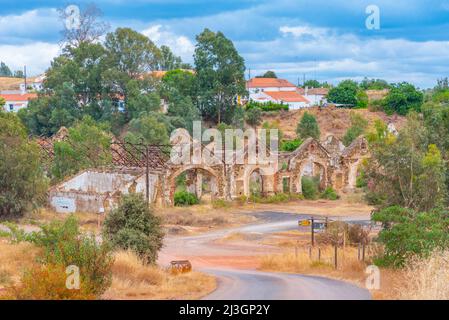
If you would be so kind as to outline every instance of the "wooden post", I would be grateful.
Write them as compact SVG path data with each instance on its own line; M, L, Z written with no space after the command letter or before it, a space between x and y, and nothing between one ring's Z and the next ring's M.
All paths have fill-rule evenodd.
M295 246L295 258L298 259L298 248L299 247Z
M314 245L314 241L315 243L314 236L314 218L311 218L311 241L313 247Z
M339 246L335 245L334 250L334 264L336 270L338 267L338 247Z
M310 245L309 250L309 259L312 259L312 248Z
M320 263L321 259L321 248L318 248L318 260Z
M357 252L358 256L358 261L362 260L361 259L361 245L359 242L358 247L358 254Z
M363 243L362 248L362 261L365 261L365 243Z

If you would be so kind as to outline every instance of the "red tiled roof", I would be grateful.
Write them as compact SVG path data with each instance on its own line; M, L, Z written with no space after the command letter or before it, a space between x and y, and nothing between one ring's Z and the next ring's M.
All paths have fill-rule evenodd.
M264 93L268 95L274 99L279 101L290 102L302 102L309 103L309 101L304 97L297 92L295 91L264 91Z
M296 86L288 81L283 79L271 78L253 78L248 81L247 82L247 88L255 88L274 87L296 87Z
M329 89L327 88L309 88L308 91L308 95L327 95L329 91ZM304 95L305 93L305 89L303 88L299 88L298 91L300 94Z
M37 94L33 93L30 93L26 94L0 94L0 98L1 97L7 101L27 101L31 99L37 98Z

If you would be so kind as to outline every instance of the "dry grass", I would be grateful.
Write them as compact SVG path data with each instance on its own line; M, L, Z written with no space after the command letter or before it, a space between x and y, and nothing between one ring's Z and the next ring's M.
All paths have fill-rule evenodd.
M267 271L273 271L294 273L309 274L324 275L340 279L346 279L361 284L365 277L364 272L366 266L364 262L358 260L356 248L348 247L345 250L341 249L338 250L338 268L335 270L334 259L334 247L327 246L321 248L321 255L319 259L318 254L318 248L312 249L312 256L309 255L309 249L305 248L291 249L287 252L271 255L262 256L260 259L260 265L259 269Z
M317 119L321 133L321 138L325 138L327 135L332 134L339 138L342 138L349 127L351 122L350 121L351 112L359 114L368 120L369 124L373 124L376 119L381 119L386 122L393 122L398 130L402 126L405 121L405 117L393 115L394 116L388 116L382 112L372 112L366 109L360 109L354 110L342 108L324 108L320 110L316 107L298 110L293 110L286 112L268 113L263 116L263 121L274 122L278 122L281 129L287 139L292 139L296 137L296 128L298 123L305 112L313 114Z
M403 286L397 289L397 295L399 299L416 300L449 300L449 251L443 252L434 252L428 259L412 259L408 264L404 272L404 277Z
M37 266L36 258L40 251L40 250L33 245L28 243L12 244L0 239L0 290L3 286L15 283L19 280L24 270Z
M214 278L197 272L192 272L184 274L174 275L167 271L155 266L144 265L137 257L134 253L121 251L116 254L113 269L113 278L112 285L103 296L104 299L150 299L154 300L179 299L197 299L213 291L216 287L216 283Z

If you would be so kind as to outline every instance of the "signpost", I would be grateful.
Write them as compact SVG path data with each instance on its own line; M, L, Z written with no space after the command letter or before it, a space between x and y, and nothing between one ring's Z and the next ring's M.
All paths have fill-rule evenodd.
M324 231L327 227L328 222L328 218L326 216L326 219L321 221L317 221L312 217L309 219L298 220L298 226L301 227L310 227L311 233L311 243L313 247L315 243L315 233Z

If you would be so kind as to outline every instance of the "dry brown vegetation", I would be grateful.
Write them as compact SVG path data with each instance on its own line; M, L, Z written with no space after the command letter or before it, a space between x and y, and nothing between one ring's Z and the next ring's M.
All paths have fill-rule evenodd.
M104 299L197 299L213 291L216 287L216 282L213 277L197 272L191 272L183 274L174 275L168 271L156 266L143 265L136 255L128 251L120 251L115 256L115 260L113 268L113 278L111 287L106 292L103 296Z
M445 300L449 299L449 251L437 252L427 259L420 259L416 258L409 261L405 269L398 269L380 268L381 280L380 289L371 291L373 299L379 300L392 299L417 300L430 299ZM368 264L358 260L357 248L349 247L344 250L339 250L338 259L338 269L334 269L333 248L327 247L321 250L322 258L318 262L317 249L312 250L312 258L310 258L308 249L292 250L279 254L268 255L260 257L259 269L266 271L298 273L302 274L319 275L347 281L363 287L367 276L365 269Z
M371 125L376 119L380 119L386 122L393 122L398 129L403 125L405 118L398 115L388 116L383 112L372 112L366 109L357 109L353 110L344 108L335 108L331 107L319 109L318 107L314 107L305 109L271 113L273 114L268 113L263 116L263 121L273 122L277 122L282 131L286 139L292 139L296 137L296 127L301 118L306 111L316 116L321 132L321 138L324 138L328 135L332 134L339 138L343 137L346 131L351 126L350 116L352 112L359 114L368 120Z
M24 271L38 265L36 261L36 258L41 251L33 245L28 243L11 244L4 240L0 239L0 294L5 286L11 285L18 282L21 276Z
M441 252L436 251L428 259L417 259L415 258L410 260L404 272L404 278L403 285L397 293L400 299L421 300L449 300L449 251Z

